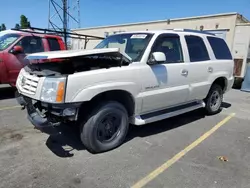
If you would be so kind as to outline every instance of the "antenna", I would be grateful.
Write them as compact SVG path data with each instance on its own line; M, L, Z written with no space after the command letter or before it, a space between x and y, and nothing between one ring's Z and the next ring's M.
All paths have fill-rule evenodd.
M64 33L64 43L68 45L67 41L68 35L67 37L67 32L72 28L79 28L81 27L80 22L80 0L48 0L48 6L49 10L48 15L48 29L51 29L57 31L63 31Z

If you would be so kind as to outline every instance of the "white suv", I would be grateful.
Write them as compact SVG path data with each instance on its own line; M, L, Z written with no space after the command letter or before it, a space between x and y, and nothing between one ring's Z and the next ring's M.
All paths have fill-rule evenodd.
M39 129L50 134L52 129L58 129L62 122L72 121L77 122L80 128L80 135L82 142L89 151L93 153L103 152L114 148L122 144L127 134L129 124L142 125L174 116L204 107L209 114L214 114L220 111L224 93L232 87L233 81L233 63L232 56L224 40L206 32L181 29L175 30L147 31L122 33L110 36L105 39L92 50L66 51L45 52L28 55L26 59L35 60L48 59L48 63L32 63L21 70L16 84L19 94L17 98L20 104L27 108L29 120ZM49 62L49 59L60 59L57 63Z

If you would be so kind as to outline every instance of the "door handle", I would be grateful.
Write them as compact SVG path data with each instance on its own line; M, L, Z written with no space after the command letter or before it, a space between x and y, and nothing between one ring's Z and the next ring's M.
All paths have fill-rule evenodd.
M209 67L208 70L208 72L212 73L213 72L213 68L211 67Z
M184 68L181 72L181 75L186 76L188 75L188 71L185 69Z

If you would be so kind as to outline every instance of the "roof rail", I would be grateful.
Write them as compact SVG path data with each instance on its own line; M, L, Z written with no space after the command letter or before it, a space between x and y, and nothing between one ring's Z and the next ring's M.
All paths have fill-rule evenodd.
M204 34L211 35L215 36L216 35L207 31L203 31L190 29L185 29L179 28L181 29L177 28L175 29L173 29L173 31L177 31L188 32L199 33Z
M11 30L17 31L30 33L37 34L41 34L56 35L61 36L61 37L66 34L68 38L83 39L90 40L94 40L105 39L102 37L97 36L89 35L80 34L72 32L67 32L55 30L46 29L31 27L30 28L24 29L20 29L12 28Z

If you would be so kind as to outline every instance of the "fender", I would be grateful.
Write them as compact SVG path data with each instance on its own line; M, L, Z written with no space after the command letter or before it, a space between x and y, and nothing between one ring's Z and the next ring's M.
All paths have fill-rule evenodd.
M69 102L80 102L89 101L97 95L104 92L108 91L117 90L121 90L129 92L134 98L138 95L139 91L138 85L132 82L113 82L107 83L99 83L95 85L93 85L80 89L75 95L66 97L66 101Z
M209 78L209 82L211 86L212 86L212 85L216 79L220 78L224 78L225 80L225 87L226 89L228 85L228 81L230 78L228 73L224 72L220 71L222 72L215 73L210 77Z

